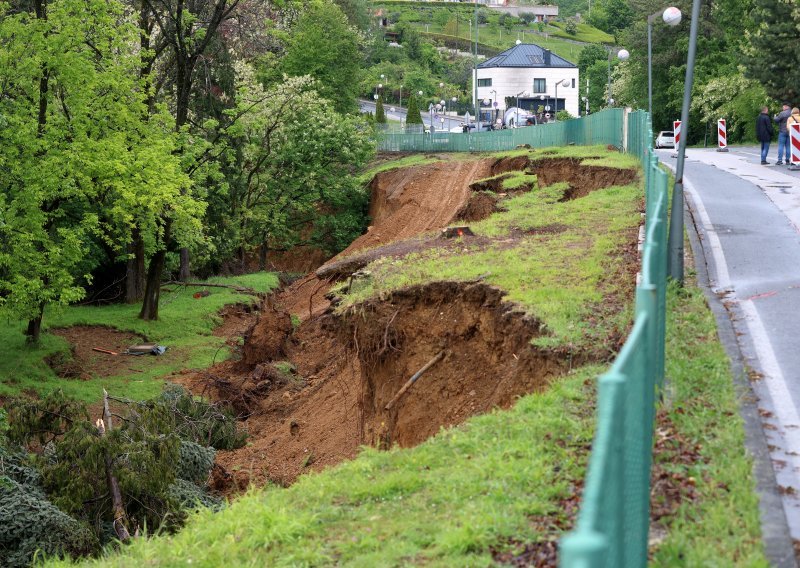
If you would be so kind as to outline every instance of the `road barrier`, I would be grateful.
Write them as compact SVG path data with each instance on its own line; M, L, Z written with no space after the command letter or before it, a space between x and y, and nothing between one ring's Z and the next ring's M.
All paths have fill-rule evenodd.
M537 148L549 146L609 144L639 157L643 168L645 191L645 239L639 283L636 288L634 322L631 332L610 370L598 379L597 423L580 507L574 529L560 541L559 565L563 568L638 568L646 565L649 525L650 476L656 392L663 385L665 361L668 178L653 150L653 137L650 116L642 110L625 114L622 109L611 109L587 117L540 126L473 134L448 134L440 139L429 134L389 134L380 139L379 149L385 151L495 151L512 149L525 143ZM680 135L680 121L675 121L676 148Z
M790 169L795 170L800 169L800 124L796 123L788 125L790 139Z
M718 119L718 147L717 151L722 152L728 152L727 143L727 138L726 119Z

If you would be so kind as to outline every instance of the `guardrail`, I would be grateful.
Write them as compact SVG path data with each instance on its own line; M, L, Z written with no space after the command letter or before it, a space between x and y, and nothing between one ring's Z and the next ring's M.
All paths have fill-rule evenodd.
M560 566L569 568L636 567L646 566L649 520L650 476L656 390L663 384L664 366L667 248L667 175L659 167L657 157L653 154L651 123L647 113L639 111L628 116L628 151L641 158L645 177L646 213L646 231L640 281L637 287L634 325L622 349L609 371L599 378L597 424L584 491L575 529L560 541Z
M388 134L380 140L379 149L386 151L503 151L525 144L535 147L600 144L610 144L639 157L644 171L646 207L645 238L639 284L636 289L634 325L623 347L609 371L598 379L597 424L584 490L575 528L561 540L559 565L563 568L625 568L646 566L649 523L650 476L656 391L663 385L665 358L665 329L667 254L667 209L668 179L653 151L650 116L644 111L623 114L623 109L611 109L584 118L532 127L472 134L442 133L440 140L436 134Z

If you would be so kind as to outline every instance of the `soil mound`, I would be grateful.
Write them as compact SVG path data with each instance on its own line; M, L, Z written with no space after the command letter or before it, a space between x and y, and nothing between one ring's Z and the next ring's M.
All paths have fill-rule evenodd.
M530 170L537 175L539 186L544 187L560 182L566 182L570 185L562 200L566 201L583 197L594 191L613 186L631 184L638 176L636 169L625 169L602 166L586 165L581 165L582 159L566 158L543 158L530 163Z
M263 359L254 366L230 363L215 372L178 378L181 382L218 399L227 400L246 414L245 424L251 436L247 447L218 454L218 464L231 471L234 487L243 488L252 482L289 484L308 469L319 469L355 457L361 444L414 446L438 432L440 428L462 423L468 416L511 405L518 396L545 388L551 380L565 372L570 358L567 354L537 349L529 341L547 332L540 322L521 313L503 299L502 291L481 283L441 282L400 290L384 301L372 301L353 307L341 315L329 314L304 322L277 352L275 336L269 336L263 346L252 345L251 353L276 352L276 359ZM384 408L414 373L440 352L440 358L388 411ZM285 321L278 308L269 318Z

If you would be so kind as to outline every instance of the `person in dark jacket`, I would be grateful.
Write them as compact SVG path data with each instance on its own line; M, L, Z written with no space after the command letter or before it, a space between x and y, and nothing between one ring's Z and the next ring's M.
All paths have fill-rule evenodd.
M761 165L768 165L767 157L774 130L771 119L769 115L769 109L765 106L758 117L756 123L756 131L757 139L761 144Z
M783 105L782 112L773 117L774 122L779 125L778 142L778 160L775 165L783 165L785 155L786 165L790 162L789 139L789 135L787 127L787 120L791 114L791 106L788 102L784 102Z

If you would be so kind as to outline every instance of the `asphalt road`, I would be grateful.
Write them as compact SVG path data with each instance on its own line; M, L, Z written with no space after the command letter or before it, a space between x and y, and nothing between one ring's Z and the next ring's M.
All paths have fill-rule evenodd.
M713 291L722 298L735 330L740 351L755 374L751 374L751 383L783 502L791 536L800 540L800 172L790 171L784 166L775 166L777 146L773 144L768 160L774 165L760 166L760 149L755 147L737 147L724 154L710 150L688 149L684 177L687 204L699 233ZM663 162L674 166L671 150L658 151Z

